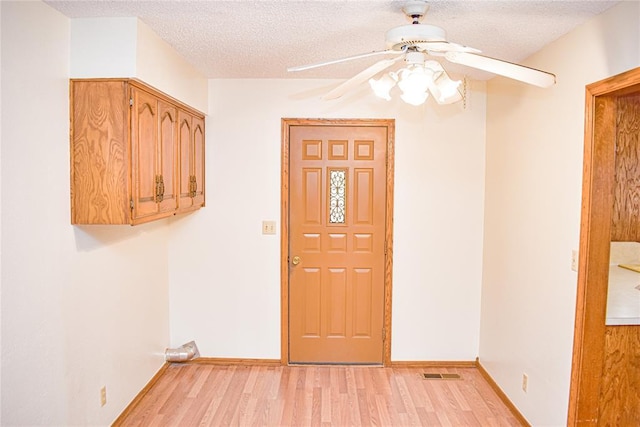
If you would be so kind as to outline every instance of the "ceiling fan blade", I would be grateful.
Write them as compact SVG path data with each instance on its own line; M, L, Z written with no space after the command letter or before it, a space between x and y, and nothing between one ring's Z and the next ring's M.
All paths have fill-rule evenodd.
M557 78L554 74L532 68L485 56L466 52L456 52L450 51L445 54L445 58L451 62L479 69L541 87L546 88L555 84Z
M379 61L342 83L322 97L323 100L329 100L338 98L348 91L352 88L364 82L389 67L402 58L402 56L391 59L386 59Z
M481 51L477 49L455 43L444 41L422 41L415 44L421 49L426 50L430 52L451 52L449 51L459 52L480 53Z
M380 55L395 54L401 54L405 52L402 50L397 50L389 49L387 50L379 51L375 51L367 53L331 60L313 64L291 67L287 68L287 71L292 72L297 71L301 71L320 67L335 64L368 57Z

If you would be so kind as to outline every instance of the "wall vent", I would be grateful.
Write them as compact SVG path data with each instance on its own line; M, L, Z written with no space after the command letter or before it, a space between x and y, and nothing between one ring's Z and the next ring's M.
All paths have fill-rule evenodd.
M433 379L444 380L458 380L462 379L460 375L459 374L449 373L422 373L423 379L435 380Z

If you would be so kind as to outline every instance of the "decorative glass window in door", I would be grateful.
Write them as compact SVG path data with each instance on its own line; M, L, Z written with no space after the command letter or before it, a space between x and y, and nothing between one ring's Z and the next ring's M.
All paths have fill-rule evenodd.
M346 206L346 170L342 169L340 170L329 170L329 223L334 224L345 224Z

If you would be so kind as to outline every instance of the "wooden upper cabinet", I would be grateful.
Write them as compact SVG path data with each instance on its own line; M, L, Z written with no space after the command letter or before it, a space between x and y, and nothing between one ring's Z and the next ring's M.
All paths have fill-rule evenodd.
M70 84L71 112L71 224L137 224L162 218L204 206L204 115L137 80L127 79L72 79ZM183 141L189 139L186 156L189 167L190 190L184 198L182 192ZM183 119L188 117L188 136L183 135ZM198 181L199 189L192 183Z

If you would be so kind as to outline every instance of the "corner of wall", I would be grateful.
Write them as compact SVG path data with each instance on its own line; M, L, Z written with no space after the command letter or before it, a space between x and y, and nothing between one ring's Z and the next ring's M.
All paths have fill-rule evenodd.
M171 46L163 40L145 23L138 19L136 38L137 45L136 58L136 76L147 83L203 112L208 113L208 80L201 72L197 70Z

